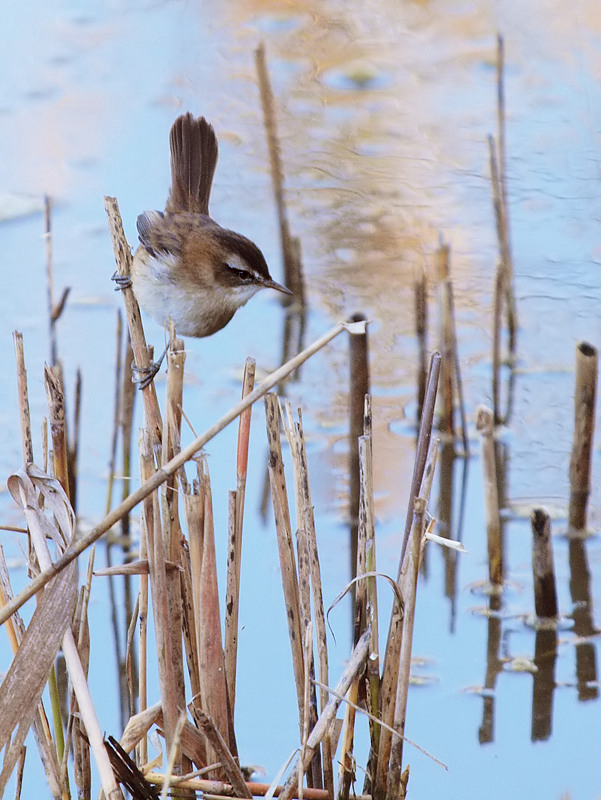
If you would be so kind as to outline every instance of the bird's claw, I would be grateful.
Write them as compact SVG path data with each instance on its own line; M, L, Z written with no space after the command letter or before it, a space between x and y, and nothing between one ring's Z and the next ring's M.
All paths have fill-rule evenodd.
M147 388L152 382L159 371L167 351L167 347L163 352L158 361L150 361L147 367L138 366L134 363L132 363L132 382L137 384L140 390Z
M122 275L117 271L115 271L111 278L116 284L115 291L123 290L132 287L132 281L130 275Z

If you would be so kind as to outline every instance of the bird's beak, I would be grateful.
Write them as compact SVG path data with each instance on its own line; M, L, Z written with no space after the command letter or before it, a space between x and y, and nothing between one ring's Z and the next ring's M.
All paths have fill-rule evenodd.
M261 283L262 288L271 288L281 292L288 295L293 295L293 292L286 287L282 285L271 279L265 280Z

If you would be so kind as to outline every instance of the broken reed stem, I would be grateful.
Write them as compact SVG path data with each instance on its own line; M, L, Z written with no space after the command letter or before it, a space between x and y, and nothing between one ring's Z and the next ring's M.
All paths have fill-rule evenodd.
M414 282L416 335L418 347L418 358L417 377L418 389L417 416L418 424L421 417L426 391L427 367L427 287L425 266L422 262L421 268Z
M230 506L228 540L225 630L224 649L229 701L232 717L234 716L236 683L240 585L244 506L251 418L252 409L248 407L240 416L239 423L237 453L237 482L233 505ZM246 397L254 388L256 365L255 359L247 358L244 370L242 390L242 398Z
M310 734L303 754L302 769L306 772L312 759L315 750L330 728L339 707L354 678L364 669L365 661L368 656L371 631L367 629L353 650L342 675L336 687L335 692L330 698L324 710ZM299 755L296 760L291 770L290 775L280 795L281 800L290 800L295 794L299 769Z
M574 407L574 438L570 463L570 484L569 527L574 530L582 530L586 528L587 505L590 491L590 481L592 450L595 422L596 391L598 367L598 353L595 347L582 341L576 348L576 373Z
M493 426L493 412L485 406L479 406L477 410L477 428L481 435L482 443L482 462L486 519L489 572L489 578L492 588L498 588L502 585L504 571L503 562L499 505Z
M294 297L283 295L281 299L284 305L290 305L294 299L302 306L304 302L304 288L300 268L300 249L291 236L288 221L284 193L284 182L280 147L278 137L273 93L266 62L265 46L262 42L255 51L255 59L266 133L268 146L272 182L279 223L281 244L284 268L284 283L293 293Z
M269 474L276 530L284 596L291 648L299 714L299 724L302 735L304 712L304 673L302 643L299 588L286 485L280 438L280 419L277 396L268 393L265 397L265 411L269 452Z
M535 607L537 618L556 618L558 614L557 598L553 557L550 519L548 514L543 508L533 510L531 517L531 523L533 535L532 560L534 585Z
M185 448L167 464L155 471L141 487L132 493L99 524L85 535L73 542L61 557L39 575L0 611L0 625L56 575L96 541L125 515L163 483L172 474L178 471L184 464L195 456L206 444L245 410L253 404L301 364L317 352L348 327L347 323L338 323L331 330L269 376L252 392L235 406L192 443Z
M119 276L128 279L131 275L132 254L124 233L118 205L116 198L105 197L105 207ZM122 291L136 366L142 370L147 369L151 361L145 338L138 304L131 287L126 286ZM162 429L161 417L154 382L152 382L142 390L147 427L151 430L156 441L160 441Z

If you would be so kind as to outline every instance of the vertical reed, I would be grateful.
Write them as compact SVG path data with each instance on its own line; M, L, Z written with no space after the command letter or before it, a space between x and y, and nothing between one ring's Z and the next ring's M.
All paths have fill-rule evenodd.
M551 534L551 528L549 514L543 509L539 508L534 510L531 516L531 523L533 535L532 561L533 569L535 606L536 614L538 618L557 618L558 611Z
M576 361L576 379L574 403L574 437L570 465L570 484L569 525L572 530L583 530L586 526L586 515L588 499L590 491L590 481L592 450L595 421L595 409L598 366L598 353L596 348L584 341L577 346Z
M482 441L482 456L486 519L489 572L489 579L493 589L498 588L502 585L504 572L501 536L501 525L500 521L493 425L493 414L491 410L483 406L479 406L477 410L477 427L480 432Z

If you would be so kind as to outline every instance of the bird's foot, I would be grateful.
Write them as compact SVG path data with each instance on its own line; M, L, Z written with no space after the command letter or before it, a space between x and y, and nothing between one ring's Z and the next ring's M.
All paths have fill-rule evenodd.
M115 271L111 278L116 284L115 291L123 290L132 287L132 281L130 275L122 275L117 271Z
M132 371L134 374L132 378L132 382L136 383L141 391L142 390L148 387L152 382L159 371L168 349L166 347L158 361L152 361L145 367L140 367L132 363Z

